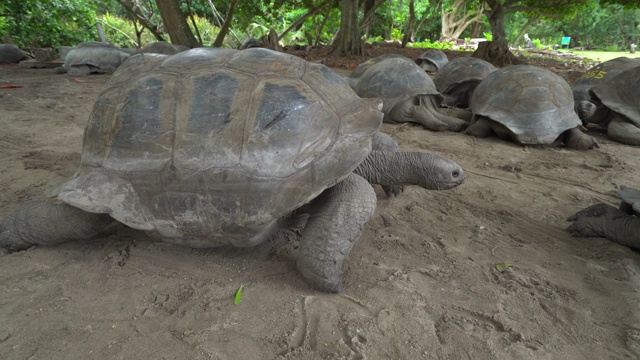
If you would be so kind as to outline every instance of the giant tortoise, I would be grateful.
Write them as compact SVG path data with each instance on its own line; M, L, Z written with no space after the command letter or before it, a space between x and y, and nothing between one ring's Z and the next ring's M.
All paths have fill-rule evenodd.
M17 46L13 44L0 44L0 64L8 64L17 63L21 60L27 58L27 53L22 50Z
M418 185L428 189L449 189L461 184L466 176L459 165L438 155L418 152L371 151L371 143L381 124L380 99L360 99L341 77L323 65L309 63L297 57L261 48L241 50L198 48L172 55L135 54L113 74L96 101L84 133L81 162L76 174L51 191L60 202L25 202L0 222L0 246L12 250L67 241L91 238L116 221L156 236L166 242L198 248L228 245L246 247L261 243L283 227L305 224L299 249L297 267L305 280L326 291L339 292L342 264L375 210L376 196L370 183L383 184Z
M608 136L615 141L630 145L640 146L640 66L636 66L622 72L615 76L604 81L593 87L589 91L591 97L589 101L581 101L577 103L578 114L583 121L588 124L595 124L607 129Z
M411 62L411 59L401 54L397 54L389 53L390 54L385 54L369 59L365 62L361 63L354 69L350 75L345 78L350 86L355 89L359 81L364 73L372 66L380 62L388 59L397 58L401 58Z
M440 71L449 61L447 56L442 50L436 49L428 49L423 53L415 60L416 64L422 68L425 72L430 73L436 73Z
M111 74L131 55L108 43L100 42L85 42L79 44L76 48L72 50L66 55L64 64L57 72L62 73L66 72L70 75L75 76L87 75L92 73Z
M614 77L618 74L633 67L640 66L640 58L618 57L599 64L594 66L584 73L572 87L575 102L590 100L589 90L595 86L604 82Z
M359 79L355 88L356 93L363 98L381 98L383 102L384 122L392 123L413 122L422 124L425 128L436 131L450 130L455 131L461 131L467 126L467 122L459 118L448 116L438 111L443 98L436 89L433 81L425 71L408 58L393 58L385 59L369 66Z
M628 247L640 250L640 191L623 185L618 193L621 203L618 208L607 204L599 203L586 208L569 217L567 220L573 222L568 228L572 235L578 237L603 237Z
M434 80L437 91L443 95L443 106L452 106L462 108L468 108L470 99L479 83L491 73L496 70L495 66L484 60L472 57L458 57L446 63L438 72Z
M581 122L574 109L573 96L569 84L563 79L549 70L530 65L512 65L492 72L478 85L471 99L472 123L466 130L467 134L479 137L487 137L494 133L501 138L513 141L523 145L558 145L563 144L569 148L584 150L598 147L596 140L580 131Z

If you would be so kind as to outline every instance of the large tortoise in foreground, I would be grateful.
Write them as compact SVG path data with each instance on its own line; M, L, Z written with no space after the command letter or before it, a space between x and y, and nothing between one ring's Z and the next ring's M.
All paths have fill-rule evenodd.
M573 222L567 229L575 237L603 237L636 250L640 250L640 190L634 189L623 185L617 194L621 201L618 208L607 204L599 203L586 208L569 217L567 220Z
M296 265L305 280L326 291L339 291L342 264L375 210L376 196L370 184L414 184L430 189L448 189L461 184L465 176L459 165L438 155L422 153L371 151L371 143L381 123L380 100L361 100L339 76L323 65L310 63L293 56L259 48L242 50L199 48L172 55L140 54L131 57L113 75L96 101L84 134L81 164L75 175L53 191L61 202L27 202L3 219L0 225L0 246L12 250L96 236L116 220L133 228L143 230L168 242L192 247L251 246L264 241L281 228L305 224Z
M471 107L473 115L472 123L466 130L467 134L479 137L487 137L494 134L501 138L513 141L522 145L559 145L563 144L569 148L584 150L598 147L597 141L580 130L581 121L575 111L573 96L569 84L563 79L549 70L530 65L512 65L492 72L478 85L471 99Z

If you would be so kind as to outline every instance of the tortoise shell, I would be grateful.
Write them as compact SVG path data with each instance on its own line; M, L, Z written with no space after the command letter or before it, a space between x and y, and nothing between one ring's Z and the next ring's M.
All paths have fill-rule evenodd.
M410 59L400 58L389 58L372 65L367 70L361 77L355 89L356 93L361 97L366 98L381 98L383 101L383 112L385 117L385 121L389 121L388 117L391 110L399 104L418 95L428 95L435 96L440 103L443 100L441 94L437 91L433 81L428 74Z
M261 48L242 50L199 48L172 55L140 54L132 56L114 73L97 99L84 134L81 163L77 173L57 190L59 200L93 213L107 213L128 226L157 233L166 238L191 239L202 239L202 247L228 244L246 246L247 236L261 231L275 220L302 206L347 176L371 151L371 139L381 124L380 102L360 99L342 78L323 65L310 63L297 57Z
M589 90L599 84L603 83L624 71L635 67L640 66L640 59L636 58L620 57L604 62L593 67L586 72L584 74L574 85L572 89L575 101L586 101L590 100Z
M515 140L522 144L552 144L563 131L580 126L581 122L574 110L574 101L570 86L564 79L550 71L536 66L528 65L512 65L495 71L488 75L477 87L471 99L471 107L473 114L472 122L481 115L502 125L511 132Z
M373 65L385 60L395 58L401 58L410 61L412 60L407 57L399 54L383 54L359 64L353 71L346 79L350 86L355 89L359 80L366 71Z
M418 57L415 61L417 65L421 67L424 71L429 72L438 72L449 62L447 55L442 51L438 49L428 49Z
M609 109L624 116L632 122L635 126L640 127L640 66L635 66L607 79L590 89L590 97L598 100Z
M112 74L130 55L109 43L101 42L83 42L73 49L66 55L64 64L62 66L66 72L71 72L73 67L83 66L87 66L90 72Z
M461 84L470 82L479 83L491 73L496 70L495 66L484 60L472 57L458 57L446 63L438 72L434 80L435 88L442 94L447 94L453 91L455 87Z

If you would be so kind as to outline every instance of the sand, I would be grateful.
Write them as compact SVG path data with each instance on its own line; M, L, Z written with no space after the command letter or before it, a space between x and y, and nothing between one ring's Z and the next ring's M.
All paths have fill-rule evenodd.
M295 270L299 233L290 229L256 247L245 249L223 248L196 250L154 242L142 232L124 229L97 239L0 255L0 359L534 359L640 359L640 254L604 239L570 237L565 219L576 211L597 202L618 203L615 192L621 184L640 185L640 149L613 142L603 134L595 133L601 148L584 152L559 148L525 147L497 139L479 139L452 132L435 133L417 126L384 124L381 130L395 137L403 150L434 152L458 161L466 171L467 181L456 189L436 192L408 186L400 196L389 200L377 186L378 209L343 267L343 291L339 294L325 294L308 287ZM93 105L108 75L95 75L77 78L54 74L51 69L33 70L0 65L0 85L21 85L25 87L0 90L0 218L26 200L43 198L42 191L73 174L79 162L83 130ZM241 304L234 305L234 294L241 285L245 287ZM499 272L496 264L512 265Z

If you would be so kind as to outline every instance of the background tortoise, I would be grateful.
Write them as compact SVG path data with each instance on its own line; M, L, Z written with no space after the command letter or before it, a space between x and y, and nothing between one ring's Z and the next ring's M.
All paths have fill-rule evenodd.
M590 89L591 101L582 101L577 103L578 114L585 123L596 124L607 129L608 136L614 140L626 144L640 146L640 66L636 66L607 79Z
M133 56L113 74L96 101L84 134L81 164L76 174L52 191L62 203L26 202L0 222L0 247L16 250L39 244L50 244L95 236L116 220L133 228L143 230L167 242L194 247L230 245L242 247L256 245L281 228L306 222L299 249L297 266L305 280L326 291L339 291L341 265L375 210L376 195L368 181L379 184L415 184L432 189L451 189L464 181L464 173L458 164L437 155L423 153L371 151L371 142L381 123L380 100L360 99L338 75L323 65L308 63L297 57L261 48L242 50L199 48L172 55L140 54Z
M447 55L442 51L438 49L428 49L415 60L415 63L428 73L435 73L440 71L449 61Z
M494 133L500 137L524 145L558 145L563 142L569 148L584 150L599 146L595 140L578 129L581 123L574 109L574 102L570 86L565 80L548 70L536 66L526 65L513 65L492 72L478 85L471 100L471 107L473 114L472 124L466 130L467 134L480 137L487 137Z
M466 121L440 113L438 110L443 98L438 92L432 80L422 69L409 59L403 58L388 58L370 66L360 78L355 88L356 93L363 98L373 98L378 97L383 100L384 121L389 123L412 122L419 123L430 130L439 131L447 130L456 131L462 131L467 125Z
M573 222L568 229L575 237L603 237L628 247L640 250L640 191L626 186L621 186L621 190L617 193L622 202L618 208L603 203L595 204L580 211L566 219Z
M434 80L437 91L443 95L443 106L453 106L461 108L468 108L470 99L479 83L491 73L496 70L496 67L484 60L472 57L458 57L446 63L438 72Z
M384 54L377 57L368 60L364 62L359 64L353 71L350 75L345 78L351 88L355 89L359 80L362 76L371 66L388 59L399 58L411 61L411 59L403 55L397 54Z
M17 46L13 44L0 44L0 64L8 64L17 63L21 60L27 58L27 53L22 50Z
M612 78L618 74L633 67L640 66L640 58L635 58L620 57L601 63L593 67L583 74L573 86L572 89L575 102L583 101L587 101L591 99L589 92L591 88Z
M64 63L60 72L65 72L73 76L78 76L87 75L91 73L96 73L111 74L131 55L108 43L96 42L85 42L79 44L76 48L72 50L66 55Z
M157 41L146 45L144 48L136 50L135 53L154 53L159 54L172 55L184 51L188 50L189 48L183 45L177 45L171 44L165 41Z

